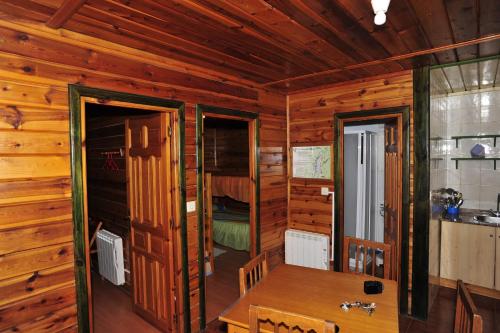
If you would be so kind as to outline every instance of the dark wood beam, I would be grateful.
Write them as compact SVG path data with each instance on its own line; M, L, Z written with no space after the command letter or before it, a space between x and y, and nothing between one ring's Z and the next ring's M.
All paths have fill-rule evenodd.
M497 65L496 67L495 74L493 82L493 87L497 87L496 86L497 77L500 65L500 57L497 61Z
M58 10L54 14L46 23L46 26L56 29L61 28L72 16L74 14L85 4L86 0L65 0Z
M437 47L394 56L383 59L360 63L339 68L335 68L319 72L297 76L281 80L270 82L260 85L263 87L270 86L282 83L285 83L308 78L350 70L369 67L369 66L380 65L390 62L414 58L418 56L427 55L434 53L457 49L458 48L494 41L500 39L500 34L491 34L483 37L470 40Z

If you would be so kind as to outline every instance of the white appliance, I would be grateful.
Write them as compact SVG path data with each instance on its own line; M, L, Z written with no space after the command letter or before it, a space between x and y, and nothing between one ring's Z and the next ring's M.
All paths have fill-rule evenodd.
M106 230L98 231L96 240L97 244L99 271L100 275L116 285L121 285L125 283L125 276L123 252L123 243L122 238Z
M383 214L384 194L384 148L383 135L364 129L353 128L344 130L344 209L344 235L358 238L383 242L383 234L384 218ZM383 131L383 126L379 129Z
M288 264L325 270L329 270L330 238L326 235L292 229L288 229L285 233L285 263Z

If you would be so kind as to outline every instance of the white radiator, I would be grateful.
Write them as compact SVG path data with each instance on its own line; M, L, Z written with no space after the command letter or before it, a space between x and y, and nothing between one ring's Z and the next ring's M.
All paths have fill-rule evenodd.
M329 236L321 234L291 229L285 231L285 263L288 264L320 269L327 270L329 269L329 265L330 243Z
M125 283L124 261L123 256L123 249L122 238L106 230L98 231L96 240L97 244L98 257L99 271L100 275L116 285L121 285Z

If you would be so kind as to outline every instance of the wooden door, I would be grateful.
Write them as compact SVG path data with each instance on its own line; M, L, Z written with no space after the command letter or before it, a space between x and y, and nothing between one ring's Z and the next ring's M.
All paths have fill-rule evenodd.
M128 175L127 190L131 224L131 261L133 293L133 305L134 311L155 326L165 332L172 331L174 310L173 297L173 290L172 230L173 226L172 201L172 174L170 150L170 119L167 113L158 113L147 117L130 118L126 122L126 166Z
M401 163L401 148L399 143L397 123L385 123L385 163L384 212L384 243L389 244L393 247L391 262L391 278L396 279L398 263L398 253L396 245L398 242L398 231L400 223L401 209L400 201L401 199L401 179L402 171L400 167Z

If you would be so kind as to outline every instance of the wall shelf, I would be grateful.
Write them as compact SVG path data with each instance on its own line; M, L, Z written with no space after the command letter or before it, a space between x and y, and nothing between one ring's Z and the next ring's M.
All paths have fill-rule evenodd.
M494 140L494 147L496 147L497 139L499 136L500 138L500 134L488 134L484 135L479 135L461 136L453 136L450 138L456 141L456 148L458 148L458 144L459 140L464 139L476 139L489 138L493 138Z
M451 160L454 160L456 165L456 169L458 169L458 162L461 161L469 161L473 160L477 161L481 161L485 160L488 161L490 160L494 162L494 170L496 170L497 165L497 161L500 160L500 157L483 157L485 158L477 157L478 158L470 157L459 157L455 158L451 158Z

